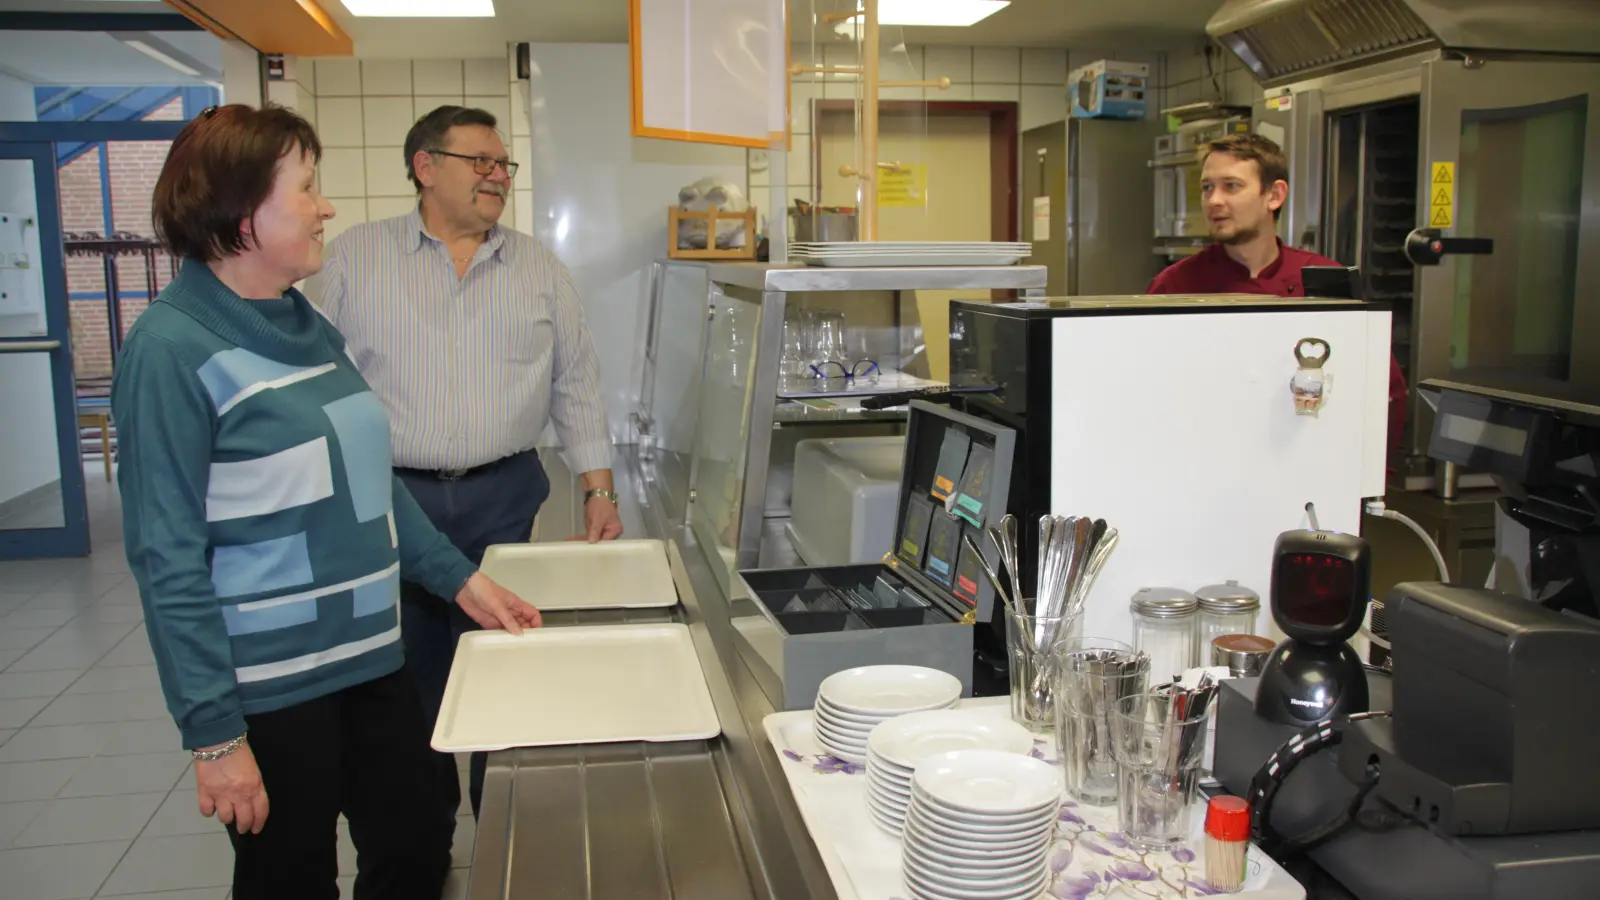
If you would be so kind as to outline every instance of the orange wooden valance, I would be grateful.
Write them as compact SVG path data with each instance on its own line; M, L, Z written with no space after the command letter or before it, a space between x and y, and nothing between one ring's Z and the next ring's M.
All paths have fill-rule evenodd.
M348 56L353 54L353 42L332 17L313 0L164 0L168 5L220 37L240 40L263 53L315 56Z

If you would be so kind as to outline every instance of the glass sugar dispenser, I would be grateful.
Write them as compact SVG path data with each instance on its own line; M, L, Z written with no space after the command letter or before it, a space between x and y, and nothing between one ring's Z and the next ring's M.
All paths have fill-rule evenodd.
M1196 665L1198 610L1199 603L1195 595L1181 589L1168 587L1146 587L1135 593L1131 602L1135 650L1146 654L1150 657L1149 679L1152 686L1177 680L1184 671Z
M1259 594L1235 580L1230 580L1223 583L1205 586L1193 592L1198 604L1198 635L1196 647L1196 665L1209 665L1212 642L1217 637L1235 634L1255 634L1261 602Z

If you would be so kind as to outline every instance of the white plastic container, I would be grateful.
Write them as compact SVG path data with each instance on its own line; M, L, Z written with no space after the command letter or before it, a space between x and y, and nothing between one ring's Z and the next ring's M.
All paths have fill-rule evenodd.
M795 444L794 487L788 531L794 547L806 564L815 567L878 562L892 547L905 445L903 436L806 439Z

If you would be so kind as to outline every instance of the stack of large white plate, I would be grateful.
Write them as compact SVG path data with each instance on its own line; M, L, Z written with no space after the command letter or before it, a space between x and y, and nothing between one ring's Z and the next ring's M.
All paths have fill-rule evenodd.
M1015 264L1031 254L1032 246L1026 242L838 242L796 243L789 245L789 257L813 265L837 267L970 266L1003 266Z
M903 876L913 900L1032 900L1045 888L1050 874L1046 861L1053 839L1065 783L1059 770L1033 757L989 750L960 750L929 757L916 767L903 840Z
M962 692L961 681L954 676L938 670L915 666L882 665L861 667L836 673L821 682L813 710L816 737L822 747L837 758L859 764L866 763L868 736L879 723L908 713L948 708L958 701Z
M913 774L918 764L929 757L957 750L984 749L1020 755L1027 755L1033 747L1032 734L1020 725L980 710L955 710L951 709L908 714L885 723L873 730L868 740L867 766L869 810L876 824L897 837L901 836L911 800Z

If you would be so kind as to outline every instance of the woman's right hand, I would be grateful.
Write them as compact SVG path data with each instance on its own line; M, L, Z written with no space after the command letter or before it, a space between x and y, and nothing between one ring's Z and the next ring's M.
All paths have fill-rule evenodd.
M224 825L232 824L238 833L260 834L269 813L268 798L260 772L247 741L233 753L214 761L195 761L194 766L200 814L210 818L214 813Z

